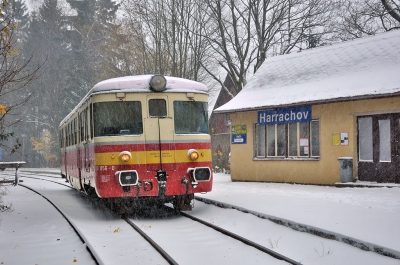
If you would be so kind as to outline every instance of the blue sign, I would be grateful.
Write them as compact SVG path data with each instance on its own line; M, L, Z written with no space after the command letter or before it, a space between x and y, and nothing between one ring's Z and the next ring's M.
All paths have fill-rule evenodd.
M234 144L246 144L247 142L247 135L245 134L238 135L232 134L232 139L231 143Z
M306 107L290 108L274 110L258 111L258 124L261 125L284 124L291 123L306 122L310 122L312 118L311 106L304 106Z

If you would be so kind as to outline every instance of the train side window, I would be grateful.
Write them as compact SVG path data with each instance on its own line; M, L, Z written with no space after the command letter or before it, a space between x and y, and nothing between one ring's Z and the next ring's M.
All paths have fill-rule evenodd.
M165 117L167 116L167 112L166 103L165 99L150 99L149 102L149 111L150 117Z
M72 144L72 121L70 121L69 126L69 146L73 145Z
M89 137L91 139L93 139L94 133L93 118L93 114L92 109L93 104L90 104L89 109L89 122L90 126L89 133L90 134Z
M82 111L79 115L80 132L80 140L81 142L84 141L84 111Z
M70 146L71 144L71 123L68 123L67 126L67 146Z
M88 124L89 122L88 112L88 108L86 108L85 111L85 129L84 127L85 133L85 139L86 141L89 140L89 132L88 128L89 128Z
M94 128L94 137L103 136L133 135L141 134L143 133L142 110L140 101L120 101L116 102L101 102L93 104Z
M69 122L66 126L66 145L68 148L69 144Z
M88 140L87 133L87 109L84 109L80 114L79 120L80 126L80 141L83 142L87 140Z
M77 136L78 138L77 127L77 118L74 118L73 123L73 145L76 145L77 143L77 139L78 141Z
M72 145L75 145L76 143L76 119L75 117L72 121Z
M69 146L73 145L72 144L72 138L73 140L72 135L72 121L70 121L69 126Z
M72 121L70 121L69 126L69 146L71 146L73 144L72 139L73 141L72 126Z
M61 148L65 147L63 145L63 128L61 128L59 132L59 143Z

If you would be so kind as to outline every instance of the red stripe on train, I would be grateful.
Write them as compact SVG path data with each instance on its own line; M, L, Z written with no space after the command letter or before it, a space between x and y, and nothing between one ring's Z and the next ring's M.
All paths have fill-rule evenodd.
M160 144L156 143L150 144L117 144L115 145L111 144L107 145L95 146L95 153L101 153L112 152L116 150L142 151L146 151L159 150L160 148ZM161 149L164 150L175 150L196 149L211 149L211 142L198 143L194 142L192 143L165 143L161 144Z

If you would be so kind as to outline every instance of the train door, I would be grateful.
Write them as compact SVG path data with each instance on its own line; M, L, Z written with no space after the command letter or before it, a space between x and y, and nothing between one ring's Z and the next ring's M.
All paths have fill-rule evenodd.
M82 127L83 118L82 120L83 112L82 112L74 119L75 133L75 142L77 162L77 169L78 177L79 187L75 187L83 190L82 181L82 159L84 156L84 152L82 142L83 141L82 134Z
M358 176L360 180L369 181L400 183L400 113L394 113L390 114L386 114L360 117L358 119L358 151L359 155L358 162Z
M146 166L148 171L175 171L175 154L173 120L168 111L168 97L165 95L152 95L147 97L147 103L148 109L147 118L144 119L144 124L146 147Z
M79 139L78 150L79 156L78 160L79 180L82 191L83 189L84 191L85 179L87 176L86 172L88 172L88 163L89 147L89 143L88 130L89 132L88 123L88 107L86 106L79 114L79 120L78 118L79 126Z
M87 106L83 111L82 120L81 131L82 129L81 135L83 146L83 168L85 172L89 172L90 170L89 157L89 143L90 139L89 134L89 120L90 122L89 115L89 109Z
M67 154L66 150L67 142L67 126L66 126L62 128L60 133L61 135L61 141L60 146L61 144L61 150L62 154L61 157L62 161L61 163L63 167L63 170L65 174L65 179L67 175Z

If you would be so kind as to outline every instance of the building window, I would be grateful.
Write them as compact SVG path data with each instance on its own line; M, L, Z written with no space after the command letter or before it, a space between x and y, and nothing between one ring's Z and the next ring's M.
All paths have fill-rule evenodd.
M263 125L256 124L255 131L256 129L255 146L255 157L258 158L316 158L320 156L319 125L319 120L313 120L309 122L291 123L285 124Z

